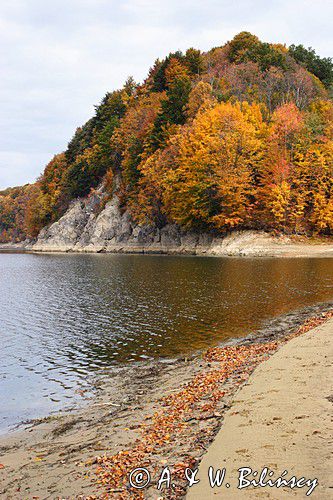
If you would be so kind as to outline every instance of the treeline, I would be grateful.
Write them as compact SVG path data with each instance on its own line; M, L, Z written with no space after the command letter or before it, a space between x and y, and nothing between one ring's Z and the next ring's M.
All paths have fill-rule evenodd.
M231 41L206 53L193 49L169 54L164 60L155 62L143 84L139 85L130 77L122 89L107 94L96 108L94 116L76 131L65 152L55 156L35 184L0 192L0 241L16 240L36 236L42 227L55 221L63 214L72 199L87 195L103 181L110 194L116 189L123 205L137 221L162 226L168 222L175 222L188 229L224 232L231 229L253 228L300 234L333 234L333 104L331 98L333 82L333 65L330 58L320 58L313 49L264 43L251 33L241 32Z

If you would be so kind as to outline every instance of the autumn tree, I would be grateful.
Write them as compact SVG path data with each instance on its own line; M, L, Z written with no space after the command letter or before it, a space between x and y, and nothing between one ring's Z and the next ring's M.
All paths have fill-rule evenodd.
M250 228L289 233L332 234L332 177L333 105L331 100L333 65L330 58L321 58L310 48L267 43L245 30L225 44L204 52L191 48L184 52L176 51L155 62L144 82L138 85L131 76L120 89L106 93L89 120L76 130L65 151L52 158L35 184L0 191L0 241L34 238L43 227L59 219L73 199L87 195L99 185L108 193L108 199L115 194L120 198L122 208L127 209L138 222L162 226L168 222L196 230L222 232L235 228Z
M165 76L167 84L166 98L162 101L161 110L155 120L150 136L150 146L153 151L164 145L174 129L174 125L181 125L185 123L186 119L186 107L188 103L189 95L191 87L191 81L186 68L176 59L172 59L168 67L165 72Z
M212 107L218 103L214 96L212 86L206 82L201 81L190 91L186 112L187 118L194 118L197 114L199 110L203 110L209 107Z
M277 229L287 230L290 222L292 191L293 160L296 142L304 124L302 114L293 103L288 103L276 109L272 116L268 135L266 143L266 148L262 170L260 174L260 185L258 191L258 202L262 209L261 217L268 227L274 227ZM303 208L297 216L303 217Z
M286 51L282 46L261 42L256 36L244 31L235 36L228 44L229 52L229 61L237 63L243 63L249 61L257 63L261 70L266 70L272 66L279 67L285 69L287 68L286 55Z
M143 95L138 98L128 110L115 133L110 145L113 150L119 154L121 161L121 167L122 175L126 184L130 190L135 186L140 176L138 166L142 159L148 134L151 131L157 116L161 108L161 102L165 97L165 93L152 93L149 95Z
M256 126L247 119L246 115L242 113L240 106L222 103L197 115L191 127L182 131L170 143L177 152L169 162L170 168L165 168L165 155L153 161L155 177L161 179L162 195L166 213L169 218L186 228L215 227L222 230L246 224L250 216L251 184L252 167L260 160L260 141L258 134L260 123ZM145 164L142 170L145 175L148 168L151 176L152 166ZM164 165L160 173L158 167Z

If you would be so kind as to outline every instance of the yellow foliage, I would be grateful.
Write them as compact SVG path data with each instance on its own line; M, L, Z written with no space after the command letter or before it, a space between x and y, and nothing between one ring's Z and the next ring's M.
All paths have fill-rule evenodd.
M145 201L142 196L142 192L147 193L147 186L150 196L157 197L168 218L188 228L209 224L214 225L221 230L236 226L247 221L250 213L251 178L252 172L261 161L261 142L259 137L262 120L258 107L247 107L244 114L239 104L222 103L199 113L190 127L186 127L173 137L165 151L157 153L142 164L140 168L143 178L140 183L140 207L145 206Z

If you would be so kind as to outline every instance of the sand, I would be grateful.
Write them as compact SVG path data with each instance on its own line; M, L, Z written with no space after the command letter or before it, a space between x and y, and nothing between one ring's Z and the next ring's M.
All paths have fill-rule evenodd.
M177 390L182 383L186 383L200 367L200 358L187 361L181 359L168 362L124 369L119 372L107 375L104 380L100 380L94 397L86 406L76 411L57 415L34 421L21 431L12 432L0 437L0 463L5 466L0 471L0 499L26 500L35 498L42 499L63 499L84 498L89 495L95 495L103 492L91 481L95 479L94 457L106 454L110 455L126 448L137 436L137 427L146 417L154 413L159 406L159 401L164 395Z
M238 372L219 388L225 392L213 414L203 412L203 407L208 400L199 401L191 412L186 429L186 439L180 434L155 453L150 465L175 464L191 457L198 463L217 434L217 438L202 463L203 469L207 461L221 465L221 448L225 459L236 453L235 465L274 465L274 471L292 464L304 475L320 475L320 487L326 495L317 498L328 498L326 494L327 447L329 442L329 430L328 413L331 403L325 398L330 395L328 373L329 338L333 325L331 320L328 325L291 341L257 369L247 385L239 392L240 376ZM94 396L83 408L70 413L55 415L32 423L22 430L0 437L0 494L0 498L21 500L40 499L82 499L89 495L99 496L104 490L93 482L96 478L95 457L114 454L130 447L140 435L138 429L142 422L150 422L151 415L163 408L163 397L177 392L199 373L214 370L218 364L210 363L199 354L189 359L181 359L150 363L109 373L102 379L98 379ZM282 339L289 333L298 329L308 317L318 316L331 309L332 304L311 307L276 318L254 335L239 341L240 345ZM196 497L205 500L210 492L202 481ZM162 495L152 486L145 494L145 498L158 498ZM276 451L288 449L288 455L279 461ZM255 453L256 461L251 458L261 437L263 442ZM280 389L283 404L277 404ZM183 498L177 494L168 498ZM219 443L224 439L228 440L225 445ZM109 498L117 499L115 492Z
M197 477L202 481L198 484L191 487L186 500L199 500L214 498L268 498L273 499L296 498L306 498L306 493L310 488L281 489L265 487L237 489L239 467L249 467L260 472L265 466L275 472L274 477L278 477L286 468L288 472L287 479L294 475L298 478L317 478L319 483L310 496L314 499L326 499L333 498L332 425L332 364L333 352L332 347L333 319L328 322L289 342L270 358L257 368L249 381L238 393L230 409L226 414L224 423L201 463ZM226 467L226 478L221 487L212 489L209 484L207 471L210 466L221 469ZM225 487L228 480L230 487Z

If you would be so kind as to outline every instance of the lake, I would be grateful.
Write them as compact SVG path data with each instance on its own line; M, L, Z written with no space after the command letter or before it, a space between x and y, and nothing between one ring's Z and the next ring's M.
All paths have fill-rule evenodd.
M1 339L0 362L0 431L4 432L15 423L32 418L40 417L75 404L82 390L89 390L92 377L120 364L137 362L152 358L166 358L189 354L228 339L243 336L260 327L273 317L306 306L333 299L333 258L276 259L272 258L230 258L87 254L0 254L0 321Z

